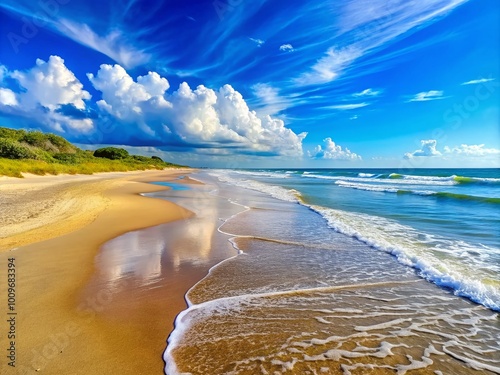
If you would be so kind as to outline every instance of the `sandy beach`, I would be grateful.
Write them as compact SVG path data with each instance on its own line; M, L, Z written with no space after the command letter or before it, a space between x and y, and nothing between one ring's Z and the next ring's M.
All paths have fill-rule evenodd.
M191 176L187 170L84 176L35 177L24 180L3 179L0 185L3 215L13 222L2 227L6 236L0 258L0 273L6 273L9 264L16 266L15 316L7 315L7 282L0 283L0 348L10 350L5 332L13 329L7 318L14 318L15 343L14 350L15 369L8 365L9 358L0 359L0 374L159 374L170 373L217 374L232 372L241 374L270 373L354 373L403 373L434 374L441 373L480 374L497 373L498 314L427 281L389 255L326 226L324 217L303 204L273 197L278 192L294 192L272 189L270 194L247 188L247 176L234 171L232 177L242 179L240 186L221 182L221 172L201 171ZM350 218L349 212L342 212L338 219ZM145 182L166 182L164 186ZM303 177L297 177L303 189Z
M145 183L149 181L170 181L185 175L189 170L100 174L91 176L64 176L28 177L24 179L1 178L0 183L1 214L0 265L2 272L7 269L8 258L15 258L16 276L16 349L15 368L7 365L5 357L0 362L1 374L32 373L36 371L47 374L159 374L163 373L162 350L176 314L185 308L184 295L187 289L203 276L203 272L194 272L189 277L177 281L176 287L169 290L168 294L142 293L140 301L114 301L112 293L103 286L90 293L84 288L95 271L94 259L100 248L107 241L126 232L191 217L193 213L165 200L144 197L138 194L166 190L166 187ZM0 342L3 350L9 348L6 335L2 335ZM104 316L109 309L122 312L111 318ZM0 283L0 296L6 296L6 283ZM197 183L184 177L182 183ZM127 308L138 303L141 308L133 309ZM1 331L8 326L3 323Z

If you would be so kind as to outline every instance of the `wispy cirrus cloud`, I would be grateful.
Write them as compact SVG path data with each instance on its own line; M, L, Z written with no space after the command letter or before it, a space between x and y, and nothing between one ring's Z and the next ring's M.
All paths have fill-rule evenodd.
M371 88L369 88L360 92L354 93L353 96L356 97L373 97L378 96L383 92L380 90L375 90Z
M336 27L330 30L332 43L325 53L305 72L298 77L295 82L299 85L311 85L324 84L335 80L359 58L398 40L411 30L427 25L469 0L424 0L416 2L410 2L402 0L387 1L383 0L352 0L332 5L332 13L339 16L335 18Z
M344 69L352 62L363 54L362 50L352 46L347 48L339 49L333 47L328 49L325 55L319 59L317 61L312 67L311 70L300 75L295 81L300 86L313 85L327 83L335 80Z
M417 93L412 98L407 101L410 102L415 102L428 101L444 99L445 98L443 95L443 91L435 90L429 90L431 91Z
M251 37L248 39L255 43L258 47L261 47L264 43L265 45L265 40L260 39L256 38L251 38Z
M123 20L108 22L109 28L98 31L90 25L98 19L92 15L71 13L71 7L65 7L66 3L60 5L55 2L34 2L19 0L13 3L6 0L6 4L0 4L1 8L22 17L24 23L33 35L21 44L25 43L38 34L39 27L48 29L91 49L104 54L115 61L128 68L132 68L150 61L152 57L134 38L134 34L125 32L123 28ZM21 29L19 38L23 38L27 34ZM127 4L127 10L133 2Z
M101 53L109 57L115 61L128 68L132 68L139 65L146 63L151 59L151 55L143 50L134 46L131 42L127 40L124 33L117 29L111 31L105 35L99 35L86 24L81 24L66 19L62 19L54 25L59 31L74 41Z
M265 83L259 83L252 86L253 94L258 98L257 109L258 113L262 115L275 115L287 108L292 104L291 100L284 97L280 96L279 89L269 84Z
M369 105L369 103L365 102L363 102L361 103L343 104L327 106L322 108L330 109L341 110L351 110L365 107Z
M3 80L7 73L7 68L4 66L0 64L0 82L1 84Z
M460 85L472 85L484 83L489 82L495 80L495 78L480 78L482 79L469 80L471 81L464 82Z

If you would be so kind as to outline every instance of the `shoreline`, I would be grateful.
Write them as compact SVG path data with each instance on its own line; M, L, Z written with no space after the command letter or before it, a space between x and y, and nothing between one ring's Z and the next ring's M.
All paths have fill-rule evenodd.
M17 273L16 287L18 291L16 309L19 313L16 324L18 339L16 346L16 368L9 367L4 360L0 362L2 373L30 373L37 371L53 374L102 373L141 374L162 373L163 364L161 354L164 349L168 332L168 325L173 323L159 316L160 323L165 329L160 353L155 353L154 347L159 343L148 343L147 337L136 338L137 332L119 322L115 324L107 322L106 310L116 304L110 291L103 288L86 297L81 295L96 269L95 258L105 243L123 234L191 217L193 213L167 200L142 196L141 194L169 190L165 186L146 184L155 181L171 181L190 172L185 170L167 170L163 171L125 173L83 177L69 176L42 177L19 181L11 190L22 196L23 191L20 185L29 184L28 192L38 191L31 185L42 183L45 194L55 190L53 200L68 199L63 214L54 215L60 206L56 204L49 207L48 212L38 215L35 220L48 221L27 231L14 233L17 247L9 249L9 241L0 242L4 251L0 253L0 269L7 269L7 258L15 258ZM194 283L191 276L181 283L181 289L172 293L170 310L179 312L185 308L184 293ZM86 209L90 197L98 196L98 201L91 204L87 215L71 217L72 209ZM24 198L22 204L38 205L33 196ZM142 334L152 333L159 328L152 325L142 330ZM4 282L0 286L0 295L6 296L6 286ZM8 345L2 336L0 340L2 347ZM61 192L61 179L67 184ZM6 184L4 179L0 184L0 188ZM198 183L185 179L185 183ZM76 200L74 196L83 191ZM136 345L139 340L142 346Z

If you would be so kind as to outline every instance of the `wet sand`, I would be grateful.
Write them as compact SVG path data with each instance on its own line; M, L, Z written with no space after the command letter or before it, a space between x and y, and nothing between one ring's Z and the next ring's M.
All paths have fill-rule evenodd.
M1 374L28 374L36 372L53 374L163 374L162 352L175 315L186 307L183 297L188 288L204 275L205 269L187 273L172 286L157 293L154 289L137 291L132 284L126 288L134 291L129 298L117 299L106 285L89 292L88 285L96 271L95 258L104 242L124 233L176 220L188 219L193 213L171 202L138 195L165 190L166 187L143 183L147 181L171 181L188 172L179 170L90 176L64 176L29 178L23 180L3 179L0 183L3 218L0 260L0 270L7 270L7 258L15 258L16 274L16 335L15 342L16 368L8 366L4 356L0 362ZM0 284L1 304L6 306L6 281ZM9 348L6 335L2 334L0 342L2 349ZM182 179L183 183L197 183L193 180ZM3 323L0 332L8 328L7 323ZM22 213L30 212L27 218ZM38 211L31 206L40 207Z

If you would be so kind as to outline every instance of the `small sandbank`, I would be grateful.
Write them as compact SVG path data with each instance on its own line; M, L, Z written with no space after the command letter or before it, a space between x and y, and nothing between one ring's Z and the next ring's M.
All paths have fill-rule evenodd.
M158 191L165 188L147 184L138 184L144 182L176 178L183 175L187 170L171 170L164 171L99 173L94 175L72 175L44 176L26 175L23 179L7 177L0 177L0 251L6 250L60 236L81 228L95 220L98 214L110 206L112 197ZM197 181L184 179L191 183Z

